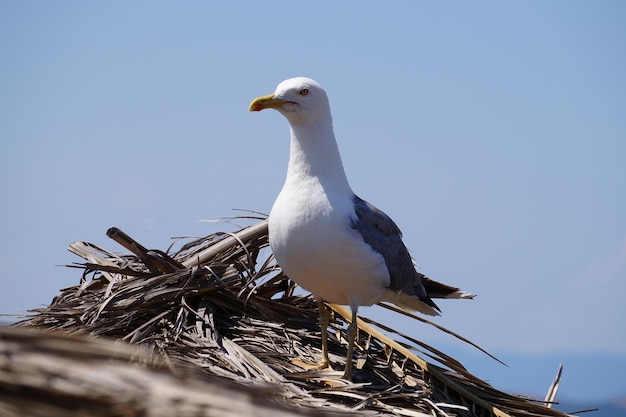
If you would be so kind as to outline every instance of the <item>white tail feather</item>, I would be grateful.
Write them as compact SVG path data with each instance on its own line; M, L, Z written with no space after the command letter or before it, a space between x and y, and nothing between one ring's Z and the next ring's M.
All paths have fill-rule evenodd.
M470 293L460 290L459 290L445 296L446 299L473 299L477 295Z
M383 300L394 304L403 310L412 311L417 311L425 315L436 316L441 315L438 311L420 300L415 296L402 293L396 293L390 290L386 290L383 296Z

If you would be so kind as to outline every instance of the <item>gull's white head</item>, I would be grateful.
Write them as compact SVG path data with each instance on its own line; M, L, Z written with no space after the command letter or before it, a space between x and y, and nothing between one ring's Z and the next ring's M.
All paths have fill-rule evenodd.
M315 123L327 118L330 121L330 110L328 98L325 91L320 84L310 78L302 77L296 77L281 82L277 87L274 93L266 96L259 97L252 101L249 107L249 111L260 111L267 108L272 108L277 110L286 117L291 124Z

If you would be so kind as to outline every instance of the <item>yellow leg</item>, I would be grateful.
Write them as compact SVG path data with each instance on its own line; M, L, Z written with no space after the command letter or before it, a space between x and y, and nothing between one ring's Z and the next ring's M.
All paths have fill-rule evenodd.
M347 329L348 349L345 369L343 379L351 380L352 376L352 360L354 348L354 345L357 333L357 309L353 307L351 322Z
M312 363L298 359L292 359L291 362L304 369L309 370L333 370L330 364L328 349L328 330L327 330L330 320L330 313L327 309L323 301L318 301L319 313L319 321L321 329L322 349L322 360L318 362Z
M327 330L330 320L330 314L325 305L323 301L318 301L319 313L319 321L321 329L322 349L322 360L320 364L320 369L324 368L328 368L330 364L328 353L328 339L327 341L328 330Z

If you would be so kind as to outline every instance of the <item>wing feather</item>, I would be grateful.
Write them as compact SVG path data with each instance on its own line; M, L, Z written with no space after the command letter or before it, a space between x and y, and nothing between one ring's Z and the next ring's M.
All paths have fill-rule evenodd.
M416 296L422 301L434 308L439 309L428 296L422 279L423 275L417 272L408 250L402 240L402 233L394 221L382 211L370 203L354 195L353 200L356 217L352 223L352 227L361 234L364 240L374 250L383 256L390 276L389 289L397 293L403 293Z

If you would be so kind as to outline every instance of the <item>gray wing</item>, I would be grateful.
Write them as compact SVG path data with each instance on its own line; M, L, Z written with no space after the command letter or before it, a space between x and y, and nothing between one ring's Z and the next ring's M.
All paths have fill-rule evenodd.
M422 279L423 275L417 272L407 248L403 243L401 231L392 219L373 205L355 195L353 199L354 208L357 219L352 223L352 227L360 233L366 243L383 256L390 275L390 284L388 288L394 291L411 293L430 305L435 305L427 295Z

